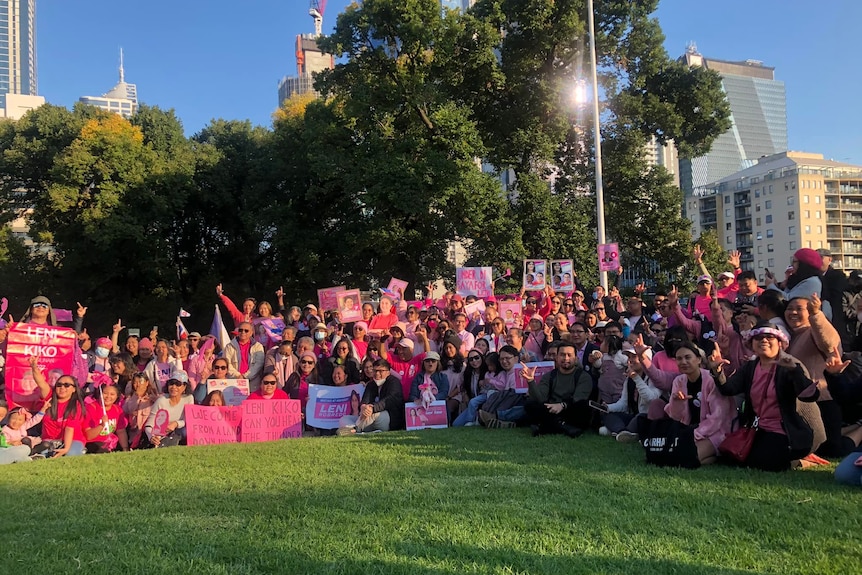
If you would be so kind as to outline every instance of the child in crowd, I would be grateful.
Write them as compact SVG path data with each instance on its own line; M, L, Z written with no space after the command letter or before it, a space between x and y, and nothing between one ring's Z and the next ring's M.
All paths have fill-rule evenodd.
M8 414L7 425L3 426L2 431L6 445L11 446L16 446L25 445L31 447L31 455L37 455L40 451L41 438L37 437L32 437L28 435L28 430L39 424L44 416L44 411L40 411L33 416L29 411L22 407L18 407L11 410Z

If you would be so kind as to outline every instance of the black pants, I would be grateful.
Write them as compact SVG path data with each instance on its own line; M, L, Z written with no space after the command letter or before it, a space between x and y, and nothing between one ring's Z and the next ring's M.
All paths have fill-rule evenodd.
M743 466L759 469L765 471L782 471L790 469L791 458L789 448L789 442L786 435L757 429L750 453Z
M818 401L817 405L820 410L821 417L826 433L826 440L816 451L818 456L830 458L844 457L855 449L856 446L852 439L843 436L841 432L842 428L842 420L843 416L841 406L834 400Z
M553 432L563 423L577 427L583 430L589 427L591 415L591 410L586 400L580 401L570 405L559 414L551 414L543 403L530 399L525 406L527 424L537 425L545 432L549 433Z

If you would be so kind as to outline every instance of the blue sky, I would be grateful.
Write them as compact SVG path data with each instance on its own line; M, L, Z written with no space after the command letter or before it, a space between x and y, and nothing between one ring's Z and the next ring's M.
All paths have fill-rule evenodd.
M70 107L81 95L100 95L116 84L119 46L124 47L126 80L137 84L140 101L176 110L189 134L199 131L213 118L244 119L267 126L277 103L277 82L283 75L295 73L294 36L314 31L306 0L150 0L146 3L100 0L37 0L37 20L39 91L49 102ZM687 43L694 40L704 56L728 60L756 59L776 68L776 78L786 82L790 149L824 153L825 157L862 164L862 118L857 101L862 83L858 71L862 48L858 41L858 27L862 19L862 3L857 0L826 0L815 4L805 0L662 0L656 14L667 38L666 47L672 56L682 55ZM324 32L330 30L349 0L329 0L324 19Z

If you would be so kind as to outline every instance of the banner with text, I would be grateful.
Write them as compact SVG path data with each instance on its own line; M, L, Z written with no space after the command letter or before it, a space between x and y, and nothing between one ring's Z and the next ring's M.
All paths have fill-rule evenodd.
M15 406L22 406L34 412L38 410L41 403L41 394L33 378L28 358L34 356L38 358L38 366L51 386L62 374L72 374L73 354L81 352L77 346L77 335L74 329L23 323L12 323L7 336L5 376L5 395L10 409Z
M187 445L207 445L240 442L239 432L242 419L242 409L238 407L216 407L193 405L186 405L185 410L185 421L187 433Z
M540 381L543 376L553 370L555 366L554 362L550 361L544 361L540 362L531 362L524 364L531 368L536 367L534 377L536 382ZM515 382L515 389L516 393L527 394L529 387L529 382L522 378L522 372L523 369L521 365L516 365L514 368L516 376Z
M347 415L359 416L359 407L365 386L360 384L339 387L310 384L308 392L308 402L306 406L306 420L309 426L321 429L338 429L340 418Z
M302 437L302 409L300 400L250 400L242 403L241 443L271 441L286 438L297 438Z
M249 379L206 379L207 389L207 393L218 390L222 392L227 406L238 406L247 398L250 392Z
M433 402L426 408L419 404L409 402L405 404L405 410L406 428L408 431L413 430L439 428L448 428L448 418L446 404L445 400L438 400Z
M493 288L492 267L461 267L456 269L456 290L459 295L463 296L474 295L478 298L485 298L493 295Z

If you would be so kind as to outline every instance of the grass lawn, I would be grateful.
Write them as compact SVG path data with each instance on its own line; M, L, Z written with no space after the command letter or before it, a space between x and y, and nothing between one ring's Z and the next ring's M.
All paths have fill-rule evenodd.
M692 471L646 467L640 445L624 445L593 435L574 440L561 437L531 438L525 430L462 429L289 440L270 443L165 449L0 466L0 573L103 574L164 573L236 574L267 573L548 574L599 573L781 573L862 573L862 491L834 485L831 468L772 474L713 466Z

